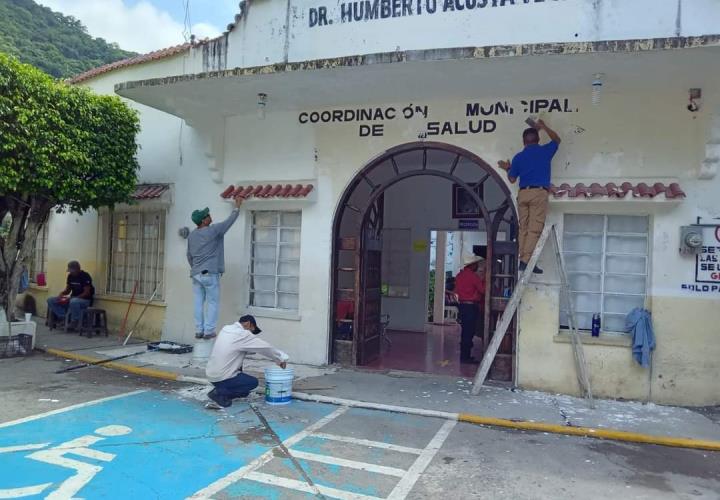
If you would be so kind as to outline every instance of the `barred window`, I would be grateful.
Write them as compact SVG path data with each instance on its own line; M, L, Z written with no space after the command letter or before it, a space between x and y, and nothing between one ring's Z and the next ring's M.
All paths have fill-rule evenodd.
M592 314L600 313L602 331L625 332L625 317L634 307L644 307L647 285L649 246L649 218L645 216L603 215L581 215L567 214L564 218L563 241L563 252L579 329L591 330ZM568 328L567 311L561 309L560 324L562 328Z
M34 283L37 282L37 275L40 273L47 274L47 269L48 253L47 249L48 243L48 223L46 222L42 227L38 233L34 246L28 269L30 281Z
M110 242L108 255L106 294L130 296L135 288L135 296L139 298L149 298L158 286L154 299L161 299L163 294L165 216L164 211L150 211L146 212L114 212L110 214L109 221Z
M252 217L251 258L249 301L251 306L293 311L298 311L299 295L300 239L301 231L301 211L254 211Z

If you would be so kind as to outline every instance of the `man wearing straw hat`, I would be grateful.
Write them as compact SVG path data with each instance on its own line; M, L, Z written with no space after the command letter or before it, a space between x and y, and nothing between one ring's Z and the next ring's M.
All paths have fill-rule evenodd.
M479 363L476 359L472 357L473 341L480 312L480 308L484 301L485 289L485 281L478 275L478 270L485 261L482 257L475 255L467 255L462 258L464 266L455 279L455 291L459 298L458 313L461 328L460 359L461 363Z
M262 331L258 328L255 318L249 314L241 317L237 322L226 326L221 330L215 342L206 367L206 374L208 379L214 387L208 394L211 401L206 404L207 409L220 409L230 407L233 399L247 397L258 385L258 379L242 371L245 356L249 353L256 353L274 361L284 370L287 365L288 355L257 336Z

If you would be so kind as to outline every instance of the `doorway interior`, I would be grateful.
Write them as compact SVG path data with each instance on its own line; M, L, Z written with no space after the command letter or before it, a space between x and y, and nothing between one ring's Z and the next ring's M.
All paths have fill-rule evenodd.
M435 246L443 239L441 247L447 249L448 238L455 251L448 264L447 253L440 252L443 268L453 276L459 271L462 255L472 252L485 257L486 294L483 321L475 339L475 357L480 358L515 283L517 218L507 185L490 166L472 153L446 144L421 142L408 144L387 151L364 167L345 192L337 212L334 226L332 348L333 362L379 369L396 369L472 377L478 365L462 365L459 361L459 327L451 309L445 309L445 285L431 300L429 293L431 262L438 260ZM511 328L491 369L491 379L511 382L514 378L515 333ZM429 304L442 315L442 321L429 315ZM435 296L441 296L444 304L435 308Z

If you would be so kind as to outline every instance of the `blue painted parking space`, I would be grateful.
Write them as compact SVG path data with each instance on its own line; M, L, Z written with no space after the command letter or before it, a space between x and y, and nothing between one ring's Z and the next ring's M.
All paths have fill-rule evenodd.
M302 499L321 495L330 498L365 500L382 498L404 499L453 428L455 421L297 401L285 406L269 406L260 401L253 403L262 420L248 402L238 402L226 411L205 410L201 401L186 399L174 392L141 391L76 406L0 425L0 498L96 499L103 498L215 498Z
M158 392L142 392L83 406L36 419L0 425L0 498L185 498L252 461L275 446L248 404L237 404L227 411L213 412L204 409L199 402L183 400L172 395ZM313 423L336 409L325 405L295 402L285 412L269 411L265 415L274 432L284 441Z

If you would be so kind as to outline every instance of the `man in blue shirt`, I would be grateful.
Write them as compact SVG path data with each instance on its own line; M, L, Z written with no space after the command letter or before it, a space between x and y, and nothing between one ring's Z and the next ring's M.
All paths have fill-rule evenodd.
M502 160L498 162L499 167L506 171L510 182L514 183L519 177L518 209L519 215L519 271L525 270L543 229L547 212L551 173L551 161L557 151L561 140L557 133L548 127L542 120L538 120L534 128L529 128L523 131L523 139L524 149L515 155L511 162ZM539 142L541 129L550 137L550 142L540 146ZM535 265L533 272L539 274L544 271Z

